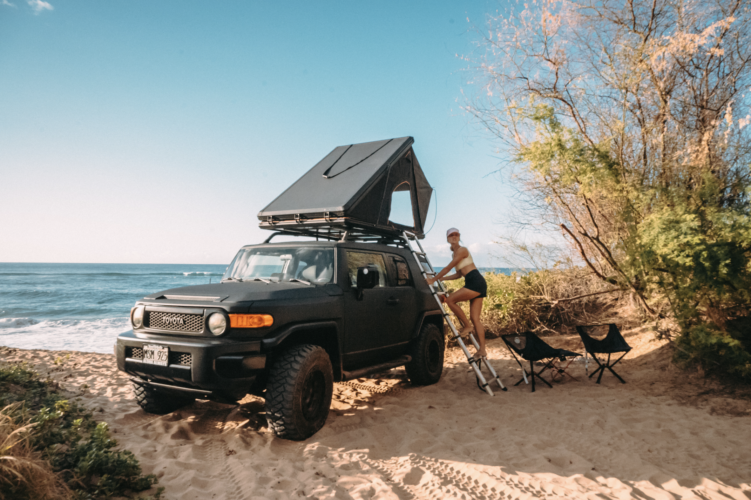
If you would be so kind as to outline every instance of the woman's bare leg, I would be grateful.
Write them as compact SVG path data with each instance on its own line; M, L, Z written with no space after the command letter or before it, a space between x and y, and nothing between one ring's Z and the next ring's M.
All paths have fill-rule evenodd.
M471 300L479 295L479 292L472 291L465 288L462 288L446 297L446 303L454 314L458 317L463 327L459 334L462 336L471 331L472 327L468 319L461 308L457 303L464 301Z
M475 356L476 358L484 357L487 355L485 347L485 337L484 326L481 321L481 314L483 302L483 298L475 298L470 301L470 314L471 320L474 326L474 330L476 334L476 337L480 347Z

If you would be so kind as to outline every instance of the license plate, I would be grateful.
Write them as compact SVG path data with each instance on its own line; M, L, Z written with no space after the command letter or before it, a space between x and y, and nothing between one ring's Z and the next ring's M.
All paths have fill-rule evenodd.
M163 366L167 366L169 357L169 349L166 347L154 345L144 345L143 348L144 353L143 360L144 363L153 364Z

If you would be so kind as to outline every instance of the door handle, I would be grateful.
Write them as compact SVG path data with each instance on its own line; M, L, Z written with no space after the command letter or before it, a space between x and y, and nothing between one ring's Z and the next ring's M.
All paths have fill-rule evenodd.
M387 300L387 304L391 305L395 305L399 303L399 299L392 297L391 297Z

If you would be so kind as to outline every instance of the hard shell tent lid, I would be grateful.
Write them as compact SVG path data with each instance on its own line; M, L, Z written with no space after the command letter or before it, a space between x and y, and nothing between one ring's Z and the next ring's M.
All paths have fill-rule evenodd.
M424 227L433 190L424 175L411 146L414 140L411 136L392 139L337 147L260 212L258 216L261 228L303 232L327 228L354 228L395 235L406 229L420 238L424 238ZM413 226L398 224L389 220L392 204L392 194L397 191L409 191L412 209Z

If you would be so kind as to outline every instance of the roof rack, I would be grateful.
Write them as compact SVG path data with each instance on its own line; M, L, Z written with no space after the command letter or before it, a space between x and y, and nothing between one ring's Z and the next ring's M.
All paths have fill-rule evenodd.
M340 218L336 220L323 221L319 223L308 220L303 223L288 223L289 221L277 222L273 224L269 223L260 223L261 228L276 231L266 239L264 243L269 243L273 237L284 235L295 236L304 236L333 241L343 241L386 244L401 247L406 247L407 243L404 239L402 229L395 228L391 231L365 223L348 220L341 220L346 218Z

